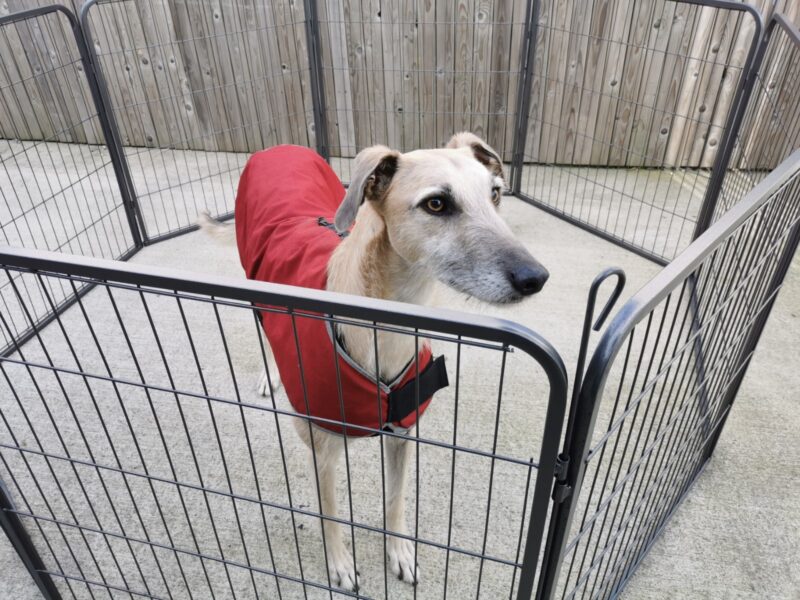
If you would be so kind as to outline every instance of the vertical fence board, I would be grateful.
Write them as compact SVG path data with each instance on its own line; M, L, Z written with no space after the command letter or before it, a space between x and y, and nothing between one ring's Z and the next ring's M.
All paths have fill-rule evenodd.
M664 3L654 11L650 25L654 30L650 33L654 38L652 49L646 56L642 84L638 91L634 124L627 160L632 166L649 166L659 164L659 158L655 157L653 152L654 142L661 133L661 121L666 111L659 111L658 105L661 97L669 95L668 85L664 85L664 73L669 70L671 56L668 51L675 8L675 3Z
M629 151L629 140L635 127L636 104L645 74L644 67L646 65L647 49L650 44L650 35L653 30L652 23L652 13L654 9L654 2L650 0L642 0L634 5L625 65L619 85L619 98L614 119L609 158L612 165L627 164Z
M598 0L592 4L593 10L590 16L590 25L584 72L582 82L584 90L578 117L577 129L579 134L576 140L578 144L572 160L577 164L587 164L591 162L592 148L592 129L596 120L602 96L603 83L609 43L606 39L607 33L612 24L613 14L609 12L613 6L613 0Z
M603 166L650 166L665 163L678 167L707 168L713 164L754 29L749 16L666 0L564 0L542 0L526 141L526 162ZM246 152L283 142L314 144L304 5L299 1L261 2L254 0L112 0L92 9L91 24L114 105L126 107L117 117L125 145ZM334 156L351 157L361 148L378 142L402 149L439 146L458 130L469 129L488 140L506 160L511 159L527 2L508 0L457 0L449 4L425 0L338 0L317 2L328 130ZM76 83L20 73L31 106L18 106L13 89L0 89L0 135L9 138L51 139L60 126L88 114L87 99ZM15 68L14 56L28 56L43 70L65 49L30 25L0 40L0 58L6 71ZM95 143L102 137L93 122L60 135L62 141ZM45 0L8 0L4 13L46 4ZM798 4L780 0L776 7L796 19ZM754 0L767 17L772 11L772 0ZM69 0L68 5L77 10L82 0Z
M567 62L564 83L564 94L560 119L557 156L557 162L564 164L573 163L576 145L578 141L578 121L584 94L584 81L586 76L585 65L588 43L588 36L591 25L591 19L588 13L589 4L584 2L575 2L571 18L570 33L566 58Z
M609 165L610 144L622 76L624 72L624 63L626 55L626 45L618 40L627 40L634 6L630 0L618 0L612 10L613 17L609 37L603 81L603 85L600 89L601 95L593 137L592 152L590 163L596 165Z
M472 35L473 29L472 24L473 14L472 10L473 0L458 0L456 4L455 40L456 46L454 73L454 129L458 131L469 129L471 122L470 115L472 111L470 93L471 89Z
M455 56L455 28L449 24L455 21L454 2L436 2L437 36L436 84L437 98L437 110L440 114L437 124L437 136L438 144L444 143L454 131L454 92L455 78L454 74ZM441 27L438 23L442 23Z
M514 112L511 108L512 98L516 99L516 89L510 89L509 84L514 63L510 56L515 50L519 53L519 48L511 45L513 14L513 3L508 0L496 0L494 4L494 10L492 18L495 23L492 34L491 55L489 63L490 75L488 82L488 100L487 141L499 152L504 160L509 160L510 156L506 152L506 120L513 120Z
M401 0L400 4L399 21L400 21L398 43L400 66L397 79L400 83L402 91L402 141L401 149L405 151L415 149L419 147L418 119L420 108L418 101L418 81L416 74L418 67L416 50L418 29L416 23L417 18L415 0Z
M481 138L488 138L489 106L489 86L491 75L492 25L492 16L494 12L493 2L485 0L478 0L475 5L473 45L472 50L474 54L473 65L474 75L471 95L474 118L470 130Z

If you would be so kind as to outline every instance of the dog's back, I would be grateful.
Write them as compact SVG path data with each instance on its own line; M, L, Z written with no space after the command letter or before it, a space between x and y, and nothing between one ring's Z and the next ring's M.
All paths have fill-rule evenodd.
M335 213L345 194L342 184L326 162L313 151L303 147L283 145L254 154L247 163L240 180L235 208L236 236L241 262L248 278L263 281L320 289L324 289L327 277L327 262L340 240L334 232L320 225L320 218L332 224Z

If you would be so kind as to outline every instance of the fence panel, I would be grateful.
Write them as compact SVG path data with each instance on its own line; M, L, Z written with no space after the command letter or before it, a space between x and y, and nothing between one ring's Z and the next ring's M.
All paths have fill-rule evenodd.
M84 28L90 36L100 76L106 84L108 107L116 121L140 210L146 242L189 229L202 209L219 216L231 214L240 172L250 153L284 142L313 147L315 138L303 2L268 3L239 0L232 2L102 0L88 2L81 11Z
M417 589L423 597L528 597L539 561L566 398L566 376L558 354L539 337L515 324L493 319L282 286L182 277L155 269L18 250L2 250L0 265L46 295L50 279L72 286L91 283L95 288L0 363L0 473L14 504L3 509L21 520L49 573L64 596L104 596L118 590L149 597L323 598L335 594L367 598L397 597L412 593L393 573L384 556L396 533L417 549L422 577ZM318 485L322 465L337 448L315 451L309 459L296 432L307 436L313 427L305 414L294 412L281 388L258 393L260 376L266 369L275 388L277 375L262 338L260 317L290 319L298 348L308 343L301 323L313 319L358 329L374 340L376 370L380 371L382 338L393 333L397 343L419 348L430 338L435 352L446 356L450 385L436 395L419 426L408 434L380 429L366 430L378 437L364 440L334 436L347 468L339 471L340 511L323 519L340 523L360 576L360 593L345 593L324 567L333 559L330 529L322 533ZM390 507L397 497L390 470L401 439L408 439L407 529L392 520ZM318 360L335 360L330 348L301 350L323 354ZM19 293L15 298L24 312L27 300ZM332 399L337 397L337 383L331 382Z
M722 215L745 196L754 186L796 149L800 148L800 105L797 101L800 90L800 33L788 16L782 13L775 13L768 24L758 60L752 78L752 87L741 122L732 139L731 159L722 177L721 190L715 205L711 222L718 220Z
M761 20L754 8L740 3L711 0L670 1L597 0L590 2L557 2L542 0L536 2L529 58L531 77L524 95L524 150L518 157L519 172L513 189L530 201L579 225L656 260L667 262L690 243L709 180L708 168L716 167L719 147L739 98L744 73L752 63L761 30Z
M605 333L590 364L582 390L571 444L569 481L574 493L558 510L551 533L553 538L548 566L552 576L543 597L592 598L616 597L709 459L800 239L800 152L794 153L623 307Z
M10 58L0 62L0 244L36 248L94 257L123 258L135 249L138 237L131 229L133 215L125 208L131 206L127 190L121 187L117 178L120 161L105 146L107 131L95 105L97 90L86 59L84 40L71 13L55 6L0 17L0 56ZM0 333L0 355L9 349L14 338L21 341L30 333L29 324L21 313L13 310L12 280L0 274L0 310L8 316L9 328ZM37 290L23 289L33 321L37 323L52 317L52 309ZM61 283L53 282L49 292L56 307L74 300L73 289Z
M489 2L421 2L394 0L390 2L336 0L332 2L318 2L328 131L333 165L345 180L349 179L349 160L365 147L380 143L402 151L443 146L454 133L468 129L486 140L509 162L515 133L517 91L521 73L520 60L529 3L500 0Z

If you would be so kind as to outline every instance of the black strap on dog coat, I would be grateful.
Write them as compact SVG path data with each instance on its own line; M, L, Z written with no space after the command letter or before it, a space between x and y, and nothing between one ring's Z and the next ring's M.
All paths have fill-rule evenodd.
M421 402L431 397L438 391L448 386L449 382L445 362L445 357L441 355L430 362L417 378L413 378L401 387L394 390L388 395L389 411L388 422L399 422L417 410L417 398Z

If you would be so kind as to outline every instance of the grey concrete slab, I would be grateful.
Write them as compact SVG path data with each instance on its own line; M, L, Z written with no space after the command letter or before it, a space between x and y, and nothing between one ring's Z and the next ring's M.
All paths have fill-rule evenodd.
M796 261L714 459L625 592L627 598L792 598L797 588L798 510L798 445L795 440L800 418L796 405L800 383L797 362L800 321L796 313L800 296L800 266ZM546 291L525 304L499 309L465 301L443 290L439 303L512 318L540 332L558 348L570 369L575 362L586 291L595 273L607 266L622 266L630 276L626 298L658 271L657 266L509 197L502 208L513 229L552 273ZM509 452L524 453L541 434L536 416L543 410L541 380L522 356L510 359L505 418L511 423L502 440ZM215 246L195 233L147 248L135 257L135 263L173 267L183 271L242 276L233 250ZM460 545L479 543L470 532L478 525L470 508L485 503L485 473L477 466L472 488L462 488L455 502ZM380 514L366 502L374 492L374 463L378 458L376 445L366 441L353 463L371 475L356 483L354 491L362 518L375 523ZM5 544L0 544L0 589L10 597L33 598L38 596ZM463 385L477 400L494 389L497 363L481 363L482 353L464 357ZM422 460L420 491L427 498L448 498L449 480L441 471L449 465L447 457L432 453ZM380 539L366 535L357 538L364 567L365 593L382 591ZM420 598L442 596L442 555L421 551L423 581L417 589ZM506 538L516 538L519 517L501 503L489 542L500 547ZM459 598L459 590L474 590L475 565L468 561L451 562L450 593ZM322 576L315 521L308 518L302 539L313 576ZM425 416L431 434L446 438L449 433L447 394ZM257 360L252 360L247 327L231 316L230 331L241 333L242 348L235 348L236 360L257 367ZM486 568L484 597L495 597L493 590L503 589L504 573ZM295 439L287 437L291 467L302 473L304 458ZM297 480L299 502L313 503L313 482L301 475ZM485 444L481 421L486 415L477 401L473 406L475 443ZM446 505L427 503L421 519L434 524ZM254 369L239 382L250 399L258 373ZM101 322L107 305L93 293L87 299ZM511 497L518 489L511 473L497 475ZM228 374L213 371L208 384L223 386ZM407 597L410 591L390 581L392 594ZM151 356L144 369L159 370L158 356ZM236 435L235 421L224 421L224 431ZM247 477L247 468L236 466L233 477ZM265 442L258 450L266 456L274 446ZM442 532L432 525L426 535L439 536ZM141 316L131 316L132 323L142 323ZM173 425L174 414L163 417ZM164 321L165 332L174 326ZM233 549L236 540L225 538Z

